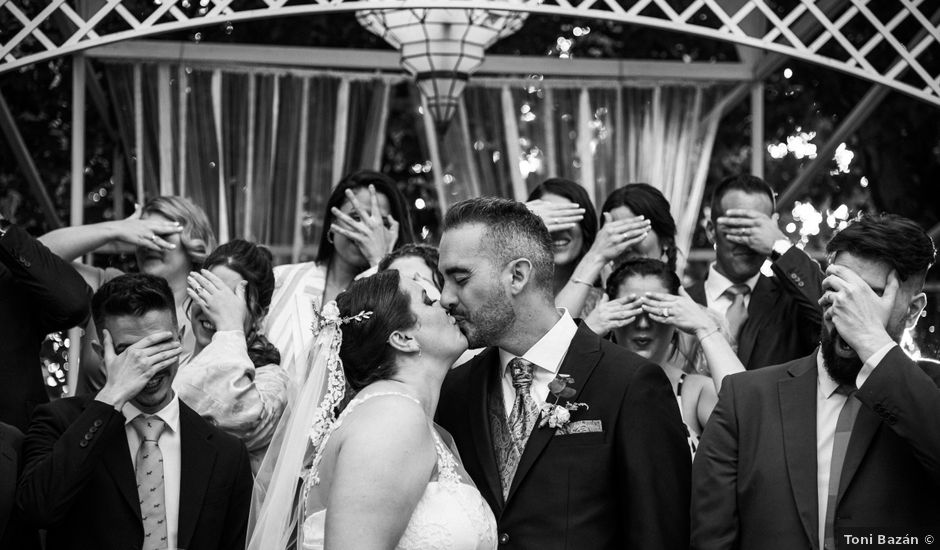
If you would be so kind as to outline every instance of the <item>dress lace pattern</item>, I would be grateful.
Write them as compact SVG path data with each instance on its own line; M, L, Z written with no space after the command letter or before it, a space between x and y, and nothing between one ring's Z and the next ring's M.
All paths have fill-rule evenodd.
M437 458L437 467L414 511L405 531L396 548L400 550L490 550L496 548L496 523L493 514L477 489L470 483L457 458L434 427L429 427L433 436ZM325 509L306 517L303 528L303 550L322 550L325 524ZM418 402L413 396L397 392L379 392L352 400L336 421L331 432L338 428L344 419L360 404L370 398L392 395ZM319 460L315 460L305 480L305 489L318 479ZM329 433L321 442L321 448L327 444Z

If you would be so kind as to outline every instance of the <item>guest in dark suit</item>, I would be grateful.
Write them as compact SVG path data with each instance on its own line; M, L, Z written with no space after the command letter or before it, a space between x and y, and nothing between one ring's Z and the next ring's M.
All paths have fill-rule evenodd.
M815 349L823 315L818 304L822 274L817 263L791 243L778 226L775 217L775 200L772 188L760 178L748 174L724 179L714 191L711 202L711 216L707 223L707 234L716 251L716 261L710 267L706 280L686 289L694 300L725 317L737 347L737 354L747 370L785 362L805 355ZM772 277L761 274L761 267L769 257L771 261Z
M854 221L832 239L827 248L833 259L824 283L825 326L817 353L782 365L726 377L717 406L705 430L693 467L692 532L694 549L730 548L784 550L849 548L844 535L936 535L940 526L940 387L940 363L911 360L896 343L906 328L913 327L927 303L922 284L936 255L932 241L915 223L900 217L886 215Z
M446 215L440 250L440 267L445 279L441 300L454 316L471 347L491 346L467 365L453 369L443 383L437 419L453 435L466 468L497 517L500 548L576 549L687 548L690 460L685 431L668 380L658 366L601 338L554 306L551 240L545 225L519 202L482 197L457 204ZM539 414L544 405L562 405L551 414Z
M142 548L228 549L244 547L252 482L247 451L241 441L212 426L177 398L171 389L181 351L172 292L164 279L146 274L123 275L104 284L94 296L92 306L107 376L105 385L97 395L63 399L38 407L24 443L25 466L18 490L18 503L29 519L47 530L46 550L83 548L108 549Z
M91 291L82 278L69 263L59 258L26 232L0 215L0 335L0 421L12 424L22 431L27 429L33 407L49 401L40 364L40 347L46 334L82 324L88 315Z
M23 435L17 428L8 424L0 423L0 548L5 549L31 550L40 548L37 531L26 522L19 511L15 506L15 495L18 477L22 467L21 450Z

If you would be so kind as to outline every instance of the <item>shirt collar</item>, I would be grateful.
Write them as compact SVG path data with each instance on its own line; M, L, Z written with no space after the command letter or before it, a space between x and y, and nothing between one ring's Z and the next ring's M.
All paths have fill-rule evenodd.
M705 280L704 285L707 301L710 304L715 302L727 290L736 284L731 281L726 277L718 272L716 268L716 262L712 262L709 268L709 272ZM749 287L752 294L761 275L759 272L743 283Z
M817 363L818 387L824 398L827 399L838 389L839 384L832 379L825 367L824 359L820 348L817 352Z
M156 416L163 420L167 427L171 429L174 433L179 433L179 401L178 396L174 394L170 402L160 410L151 415ZM148 415L139 410L135 405L128 401L121 410L125 417L125 426L141 414Z
M553 375L557 373L577 330L577 325L565 308L558 308L561 317L549 331L527 351L521 357ZM505 374L509 361L516 357L507 351L499 349L500 362L503 374Z

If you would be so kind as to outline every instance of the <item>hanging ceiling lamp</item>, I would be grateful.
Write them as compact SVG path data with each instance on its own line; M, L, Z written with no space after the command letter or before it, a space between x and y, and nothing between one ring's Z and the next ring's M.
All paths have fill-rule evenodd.
M500 39L518 31L528 14L502 10L443 8L431 9L404 9L370 10L357 12L357 19L365 28L384 39L401 52L401 66L414 76L418 87L427 100L428 108L441 134L456 112L459 98L471 75L482 64L485 49ZM535 4L541 0L528 0Z

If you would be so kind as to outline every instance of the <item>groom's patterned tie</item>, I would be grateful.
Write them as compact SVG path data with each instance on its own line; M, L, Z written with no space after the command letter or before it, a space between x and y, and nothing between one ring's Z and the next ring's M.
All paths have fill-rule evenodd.
M136 456L136 477L144 534L143 550L167 549L167 531L165 505L163 458L158 443L159 437L166 427L164 421L155 416L145 416L141 414L132 421L132 425L140 437L141 443Z
M507 422L511 447L505 455L505 460L500 466L500 472L504 499L508 497L510 486L530 433L537 420L539 409L530 391L533 378L533 369L535 365L524 359L518 357L511 360L508 365L512 378L512 384L515 390L515 399Z

